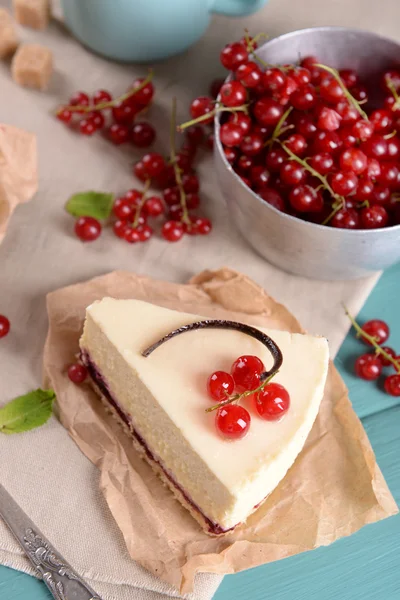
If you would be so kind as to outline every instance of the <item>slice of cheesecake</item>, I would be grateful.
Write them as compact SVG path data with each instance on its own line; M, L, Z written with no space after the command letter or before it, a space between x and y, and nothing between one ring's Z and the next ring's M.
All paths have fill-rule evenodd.
M205 412L214 403L207 394L207 379L212 372L219 370L229 371L233 362L241 355L254 355L262 360L266 369L272 369L273 359L268 349L259 341L239 331L218 329L201 329L173 337L145 358L141 352L172 331L202 319L198 316L169 310L142 301L105 298L87 307L83 334L80 341L81 355L95 387L106 404L125 425L140 452L208 533L216 535L231 530L244 521L274 489L292 465L301 450L315 420L323 394L329 359L328 344L324 338L259 328L276 342L283 354L283 364L273 380L286 388L290 395L290 408L280 421L266 421L257 414L250 398L244 399L243 404L251 415L251 426L246 436L232 442L219 436L215 426L215 413Z

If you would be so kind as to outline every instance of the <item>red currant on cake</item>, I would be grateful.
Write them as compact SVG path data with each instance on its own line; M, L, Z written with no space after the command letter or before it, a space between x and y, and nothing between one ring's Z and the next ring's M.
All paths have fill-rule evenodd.
M225 438L234 440L243 438L249 430L251 419L249 412L242 406L235 404L229 404L220 408L219 408L216 414L215 420L217 431Z
M215 400L220 401L226 400L229 396L233 393L235 384L232 375L226 372L222 371L216 371L209 376L207 383L207 390L210 397Z
M256 395L255 400L255 406L259 416L266 420L273 421L281 419L285 415L289 408L290 404L290 397L288 392L285 387L275 382L267 383Z
M234 362L231 368L231 374L235 383L236 388L241 392L255 390L260 384L260 376L265 369L263 362L258 357L251 355L243 355Z

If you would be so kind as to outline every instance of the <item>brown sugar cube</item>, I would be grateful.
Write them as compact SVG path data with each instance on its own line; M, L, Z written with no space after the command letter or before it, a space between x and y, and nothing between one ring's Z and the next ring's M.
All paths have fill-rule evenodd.
M43 90L46 89L53 70L53 60L51 51L47 48L36 44L24 44L19 47L13 58L11 68L12 72L12 76L15 82L22 86Z
M50 17L50 0L13 0L14 15L17 22L22 25L28 27L38 30L44 30L48 25Z
M18 40L13 23L11 16L4 8L0 8L0 58L3 58L15 51L18 45Z

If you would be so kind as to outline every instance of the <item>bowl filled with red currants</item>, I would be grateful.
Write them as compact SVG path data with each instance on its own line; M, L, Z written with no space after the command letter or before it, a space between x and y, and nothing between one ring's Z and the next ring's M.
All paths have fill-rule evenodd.
M228 44L221 52L221 62L231 73L222 86L213 109L215 128L215 165L221 188L236 226L256 251L279 268L304 277L329 280L361 278L384 269L400 261L400 44L370 32L336 27L320 27L292 32L271 40L258 47L260 36L246 36L241 41Z

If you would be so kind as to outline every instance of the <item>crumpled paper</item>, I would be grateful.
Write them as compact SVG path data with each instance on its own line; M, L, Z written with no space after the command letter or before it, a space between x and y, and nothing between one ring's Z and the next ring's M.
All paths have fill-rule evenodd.
M75 359L87 304L106 296L141 299L166 307L216 318L227 318L256 325L301 332L302 328L293 316L250 279L227 268L214 272L204 271L185 285L157 281L130 273L116 272L53 292L48 297L49 330L44 357L45 381L56 390L61 421L82 451L101 471L100 486L110 509L123 534L130 556L146 568L185 593L192 589L195 574L199 572L233 573L331 543L358 530L362 526L395 514L397 507L384 480L365 432L350 403L344 383L332 363L319 414L303 450L282 482L247 522L232 534L216 538L209 537L140 458L133 448L130 439L107 413L89 385L76 386L67 379L65 366Z
M38 179L37 158L36 135L9 125L0 124L0 244L5 235L9 221L17 205L29 201L38 190Z

